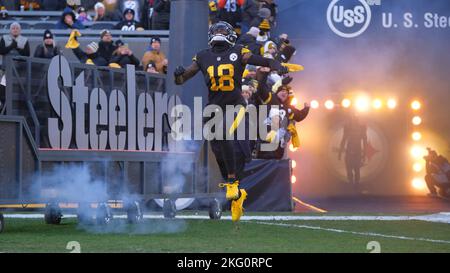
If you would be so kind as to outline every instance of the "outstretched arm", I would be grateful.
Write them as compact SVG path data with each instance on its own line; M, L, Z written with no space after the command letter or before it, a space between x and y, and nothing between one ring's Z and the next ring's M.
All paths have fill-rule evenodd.
M189 67L185 69L184 67L180 66L175 69L174 74L175 80L175 84L180 85L187 81L193 77L199 72L200 68L197 63L197 62L194 61Z
M286 67L282 66L280 62L276 60L268 58L263 57L258 55L255 55L250 52L246 52L243 56L242 60L244 64L248 64L258 66L268 67L269 68L273 71L277 71L281 74L286 74L288 73L288 69Z

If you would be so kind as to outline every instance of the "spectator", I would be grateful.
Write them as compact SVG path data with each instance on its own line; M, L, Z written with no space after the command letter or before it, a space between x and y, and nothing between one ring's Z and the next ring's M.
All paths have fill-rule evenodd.
M66 7L71 8L74 12L77 8L77 7L81 5L81 0L66 0Z
M135 20L135 11L132 9L126 9L123 14L124 18L122 21L117 24L114 28L123 31L133 31L138 30L143 27Z
M35 50L34 57L39 58L50 59L59 54L60 50L58 46L57 47L54 38L53 34L49 29L45 30L43 39L43 43L38 45L37 46Z
M282 80L278 84L271 88L267 83L267 78L271 69L265 68L260 68L257 72L257 79L259 83L255 97L260 102L258 103L276 107L270 108L269 116L266 121L270 129L270 132L265 140L269 142L277 141L278 145L277 149L272 152L268 152L258 151L258 158L267 159L282 159L285 155L285 148L291 139L294 147L299 147L299 138L295 126L295 122L299 122L305 119L309 112L309 104L305 103L304 108L300 110L290 104L292 96L290 96L290 87L287 85L292 81L292 77L287 77ZM272 94L271 89L275 89L276 93Z
M154 63L159 74L160 73L166 73L167 69L168 62L166 57L165 55L161 50L161 41L159 37L154 37L153 39L152 37L150 44L151 48L149 51L145 52L143 58L142 56L142 61L143 67L147 67L150 62Z
M67 7L64 10L62 15L60 19L56 25L56 29L84 29L83 25L80 21L76 20L76 16L74 12L71 8Z
M253 95L252 90L251 90L249 85L242 85L242 96L244 99L247 105L254 104L252 96Z
M141 23L144 28L149 30L152 29L152 19L154 11L154 4L155 0L145 0L144 2L142 15L142 19Z
M0 55L23 56L30 56L30 46L27 38L21 35L21 27L19 23L15 22L10 25L10 35L3 35L0 41Z
M211 25L217 23L219 21L218 14L218 10L216 0L209 0L209 17L210 23Z
M241 44L248 48L252 53L256 55L260 55L261 47L262 46L257 43L256 38L257 38L260 31L259 28L255 27L251 27L249 31L238 38L240 39L237 40L237 44Z
M83 7L79 7L77 10L77 12L76 19L83 24L86 22L88 22L92 21L92 17L88 15L86 9Z
M246 0L218 0L217 3L218 12L217 14L217 18L219 21L223 21L227 22L232 25L235 30L237 34L241 34L241 29L242 15L241 8Z
M159 74L157 70L156 71L156 66L154 62L149 62L146 69L146 72L154 74Z
M143 4L141 0L123 0L121 4L120 10L123 12L128 9L132 9L134 11L135 17L135 21L139 22L140 23L142 18L142 14Z
M98 54L99 45L93 41L86 46L85 51L81 50L79 47L72 49L75 55L82 63L94 65L99 66L107 66L108 62Z
M117 48L112 39L111 31L107 30L103 30L100 35L101 41L100 39L98 54L103 58L109 63L110 63L113 53Z
M170 24L170 0L155 0L154 7L154 14L152 20L152 28L156 30L169 30Z
M274 0L262 0L262 4L260 8L260 17L262 17L265 19L267 19L270 24L271 27L274 27L276 24L276 20L277 6L274 2ZM264 11L266 8L269 12L268 16L261 16L261 12L265 13Z
M257 0L246 0L242 7L242 20L241 24L242 32L243 33L247 32L250 27L254 26L258 26L260 22L260 18L258 13L259 11L259 4L255 1Z
M7 56L30 56L30 48L29 44L28 39L21 35L21 27L19 23L15 22L10 25L10 35L3 35L0 41L0 55ZM6 78L4 73L1 78L0 85L0 102L4 101L6 84Z
M116 43L117 48L114 52L111 61L109 65L110 67L121 68L125 68L128 64L133 65L137 67L140 63L138 59L134 56L132 51L129 49L128 45L124 44L121 40L117 40Z
M106 8L104 4L100 2L97 2L94 7L95 13L94 21L120 21L123 19L122 18L119 12L115 10L113 11L107 11Z

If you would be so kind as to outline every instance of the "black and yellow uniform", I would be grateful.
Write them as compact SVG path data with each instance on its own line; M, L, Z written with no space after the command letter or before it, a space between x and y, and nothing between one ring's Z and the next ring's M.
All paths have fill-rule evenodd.
M205 81L209 90L208 99L208 104L214 104L219 106L225 110L225 105L245 105L245 102L241 94L242 76L245 69L245 64L243 61L243 54L250 52L240 44L223 52L215 52L211 49L206 49L198 53L193 59L198 65L200 69L205 76Z
M245 106L245 101L241 94L242 75L247 64L269 67L273 70L277 70L285 73L285 70L278 61L273 60L254 55L247 49L240 45L234 46L222 43L201 51L193 58L193 63L187 68L179 67L174 71L176 85L182 84L194 76L200 71L202 71L208 90L208 105L216 105L223 109L223 117L226 117L226 105L230 105L234 106L241 105ZM224 134L223 140L211 140L211 146L225 180L227 179L226 174L233 177L238 176L235 169L241 169L236 163L235 140L227 140ZM216 128L214 129L222 129L225 134L230 133L230 128L226 128L226 123L224 118L223 123L223 128Z

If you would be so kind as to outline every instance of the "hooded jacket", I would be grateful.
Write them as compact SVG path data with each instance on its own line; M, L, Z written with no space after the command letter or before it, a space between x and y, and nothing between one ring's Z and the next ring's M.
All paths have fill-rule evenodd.
M83 29L85 28L83 24L78 20L76 19L74 11L70 8L68 7L66 8L65 8L60 19L57 23L56 25L56 29ZM74 25L70 26L64 22L64 19L66 15L71 15L74 23L72 24Z

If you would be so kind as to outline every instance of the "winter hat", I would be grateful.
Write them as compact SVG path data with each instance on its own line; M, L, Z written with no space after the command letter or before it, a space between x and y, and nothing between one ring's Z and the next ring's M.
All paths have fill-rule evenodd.
M152 39L151 37L150 44L151 44L155 42L157 42L161 43L161 39L158 37L153 37Z
M49 39L53 39L54 37L51 31L47 29L48 30L45 30L43 38L43 40Z
M271 11L267 8L261 8L258 13L258 16L264 19L266 19L270 17L271 15Z
M260 29L257 27L251 27L249 31L247 33L256 38L256 36L257 38L260 32Z
M108 34L112 34L111 33L109 30L105 29L101 31L100 35L101 39L106 35Z
M21 29L21 25L17 22L13 22L12 24L11 22L10 29L10 30L14 27L16 26L17 27L20 29Z
M134 10L130 8L126 8L123 13L124 18L126 14L131 13L132 13L134 17L135 14L135 11Z
M123 46L126 44L124 43L120 40L117 40L115 43L116 46L119 47Z
M105 9L105 5L103 3L99 2L97 2L94 7L94 8L96 11L101 8Z
M91 43L87 45L87 48L91 49L94 53L98 51L99 47L97 43L95 42L91 42Z

